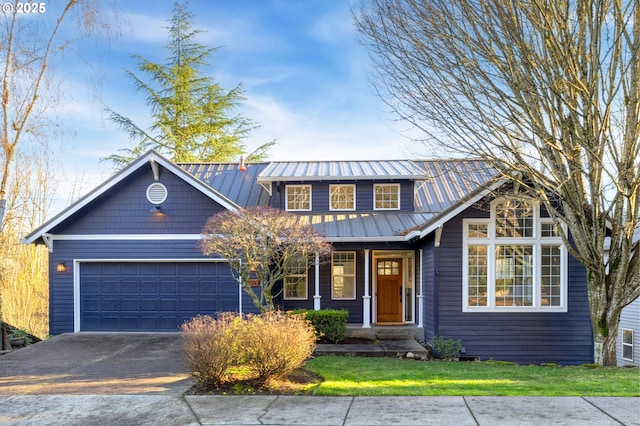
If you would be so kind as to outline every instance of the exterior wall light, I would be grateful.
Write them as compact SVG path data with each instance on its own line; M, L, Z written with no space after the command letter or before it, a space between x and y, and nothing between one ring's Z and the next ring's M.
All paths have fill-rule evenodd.
M56 271L59 272L66 272L67 270L66 266L64 261L60 262L56 265Z

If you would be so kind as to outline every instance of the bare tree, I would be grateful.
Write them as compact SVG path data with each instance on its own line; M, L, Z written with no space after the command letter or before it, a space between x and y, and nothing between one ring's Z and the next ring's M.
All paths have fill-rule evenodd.
M68 0L63 3L45 2L36 3L16 0L4 2L0 24L0 65L3 71L0 89L0 146L0 222L4 211L7 187L20 142L38 143L46 145L51 139L51 134L47 130L52 123L45 120L45 112L55 106L60 82L51 78L50 68L54 59L69 51L74 41L84 37L104 32L110 28L108 9L100 9L101 0ZM69 31L63 36L64 23L75 18L71 23L76 31ZM73 40L67 35L72 34Z
M255 207L239 211L225 211L212 216L207 222L203 231L204 237L201 242L201 249L205 255L218 255L228 260L233 276L252 299L254 303L262 312L274 310L274 286L289 274L292 268L297 268L301 261L305 270L308 264L314 262L317 255L319 261L325 260L331 251L331 246L317 229L308 223L302 223L296 215L277 209L262 207ZM252 286L252 280L257 280L261 291L257 295Z
M572 240L562 234L570 253L586 266L596 362L606 365L616 364L616 339L621 309L640 296L640 251L632 236L639 226L640 194L640 53L640 7L635 0L369 0L356 17L357 26L371 52L376 72L374 80L380 95L398 116L424 131L424 141L439 150L449 148L459 155L483 156L503 171L505 178L526 186L545 206L555 221L566 225ZM611 237L608 259L604 251L606 237Z

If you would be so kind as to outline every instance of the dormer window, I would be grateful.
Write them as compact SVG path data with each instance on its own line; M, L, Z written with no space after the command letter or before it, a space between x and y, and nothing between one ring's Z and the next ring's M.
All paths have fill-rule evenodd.
M400 184L374 184L374 210L400 210Z
M286 210L291 211L311 211L311 185L286 185Z
M330 185L330 210L348 210L350 211L355 210L355 185L351 184L337 184L333 185Z

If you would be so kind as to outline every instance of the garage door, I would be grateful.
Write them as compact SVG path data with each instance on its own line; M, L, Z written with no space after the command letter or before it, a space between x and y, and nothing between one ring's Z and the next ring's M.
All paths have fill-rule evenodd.
M180 262L164 263L132 262L82 262L80 266L80 331L178 331L183 322L199 314L211 314L218 311L238 311L238 284L231 276L228 264L224 263Z

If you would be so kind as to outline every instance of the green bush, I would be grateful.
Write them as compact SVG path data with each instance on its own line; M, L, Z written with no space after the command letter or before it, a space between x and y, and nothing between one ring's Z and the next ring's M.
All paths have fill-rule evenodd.
M183 357L189 369L198 381L206 386L218 387L227 381L229 370L236 362L238 358L238 344L237 332L240 328L240 319L236 314L229 312L218 313L216 319L209 316L198 316L182 325Z
M300 309L291 312L294 314L305 314L307 319L315 328L317 337L321 342L325 342L339 344L346 338L346 326L348 314L348 310L336 310L332 309L318 310L306 310Z
M451 339L442 338L438 336L434 336L432 341L434 353L438 358L450 360L457 359L459 355L461 348L461 340Z
M315 350L316 342L315 331L309 321L305 320L304 315L293 315L280 312L267 312L259 315L248 315L243 323L240 348L248 368L254 372L256 376L255 380L260 387L267 384L270 380L283 377L302 366Z

